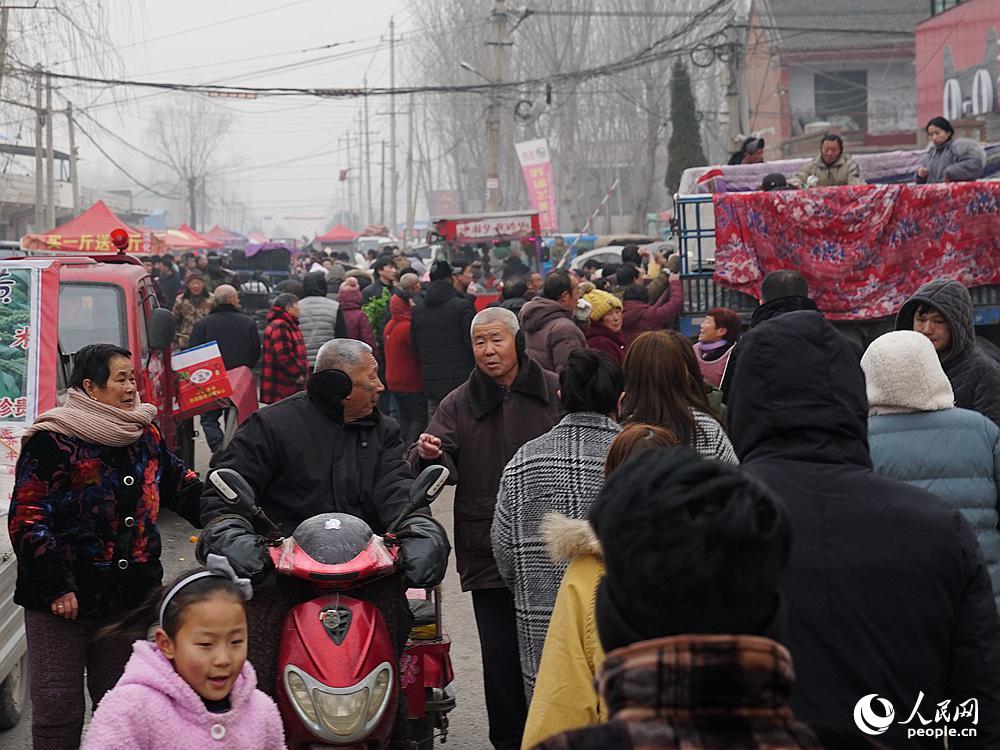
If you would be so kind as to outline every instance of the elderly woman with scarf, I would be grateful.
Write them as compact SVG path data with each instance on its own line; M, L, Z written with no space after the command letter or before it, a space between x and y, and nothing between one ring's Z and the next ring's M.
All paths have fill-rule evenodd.
M76 354L67 403L41 415L23 435L7 527L19 565L14 601L25 608L31 697L33 708L33 747L39 750L78 748L84 719L83 672L94 707L122 674L132 643L120 638L94 642L97 630L140 604L161 583L160 538L157 522L161 505L172 509L198 527L201 481L168 448L154 422L156 407L140 403L129 351L107 343L86 346Z

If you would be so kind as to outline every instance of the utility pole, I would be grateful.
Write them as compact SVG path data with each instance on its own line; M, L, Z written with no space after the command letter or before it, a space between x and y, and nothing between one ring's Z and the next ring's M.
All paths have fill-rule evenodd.
M2 91L2 82L5 65L8 34L9 7L5 6L0 11L0 91Z
M68 102L67 112L70 165L70 179L72 187L73 213L74 217L80 214L80 189L78 173L77 151L75 143L75 125L72 104Z
M731 32L733 36L730 46L729 78L726 95L729 114L728 133L730 150L734 150L740 144L740 138L748 136L751 125L749 121L749 107L747 95L746 66L743 58L746 48L747 25L745 18L735 18Z
M415 103L412 92L409 97L408 112L408 138L407 155L405 168L406 182L406 225L402 242L403 251L407 249L408 241L413 229L415 208L415 202L413 198L413 136L414 130L413 119Z
M390 160L390 215L391 219L390 234L394 234L397 230L397 180L398 182L396 155L397 148L396 133L395 70L395 48L394 17L391 15L389 24L390 38Z
M363 105L364 125L363 129L365 160L366 180L366 202L368 209L368 220L367 224L373 224L373 210L372 189L369 126L370 121L369 116L368 101L368 97L365 95ZM364 88L367 92L367 77L365 76L363 83Z
M383 138L381 142L380 184L380 224L385 225L385 201L386 197L385 190L386 149L386 142Z
M486 211L498 211L501 199L499 170L500 160L500 109L501 105L499 92L494 90L488 112L486 126L486 170L485 203ZM492 18L494 29L494 39L489 44L493 47L492 64L492 82L498 85L504 81L508 45L506 38L506 0L495 0Z
M351 135L349 130L344 137L338 141L338 145L342 142L346 142L347 165L346 178L344 181L344 190L346 194L346 199L347 213L345 219L342 223L346 225L353 223L353 192L351 186L351 182L352 178L351 173L352 169L351 158Z
M48 227L54 227L56 222L55 211L55 190L53 128L54 124L52 94L52 80L50 75L46 74L46 194L46 222Z
M34 219L36 232L42 232L49 228L44 226L44 197L42 133L44 114L42 107L42 83L41 64L35 66L34 72L36 93L35 120L35 206Z

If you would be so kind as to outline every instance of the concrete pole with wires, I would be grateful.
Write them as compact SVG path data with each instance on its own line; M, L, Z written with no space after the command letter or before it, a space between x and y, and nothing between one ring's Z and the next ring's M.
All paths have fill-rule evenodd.
M413 156L414 134L414 95L410 93L407 115L408 119L408 143L405 169L406 179L406 225L402 242L402 248L406 249L413 230L415 209L415 198L413 190Z
M70 167L70 179L72 187L73 213L74 217L80 214L80 189L78 171L78 157L75 139L75 125L73 113L73 108L71 103L67 103L67 112Z
M390 40L390 138L390 184L389 188L390 218L391 223L390 232L393 236L397 229L397 184L398 180L396 154L397 149L396 108L395 89L396 85L395 66L395 32L394 17L391 16L389 24Z
M491 97L486 122L486 163L485 208L487 212L497 211L501 203L500 179L501 105L499 90L495 89ZM490 45L492 49L492 84L499 85L504 81L508 45L506 39L506 0L495 0L494 8L491 18L493 23L494 37Z
M366 95L363 102L363 114L364 118L363 131L365 162L366 201L367 211L367 224L374 224L374 217L372 193L371 160L369 129L369 97ZM368 89L367 77L365 77L363 82L364 90Z
M54 145L53 140L54 119L52 95L52 80L50 75L46 75L46 225L53 228L56 224L55 201Z
M43 146L42 142L43 134L44 111L42 105L42 70L40 64L35 66L34 73L36 94L35 115L35 204L34 219L36 232L42 232L49 228L44 226L45 215L44 208Z

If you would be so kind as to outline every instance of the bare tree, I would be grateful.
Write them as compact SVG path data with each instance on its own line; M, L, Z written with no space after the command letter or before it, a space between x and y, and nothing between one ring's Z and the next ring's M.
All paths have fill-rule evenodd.
M187 197L190 227L197 229L198 207L201 196L205 193L207 179L220 170L222 162L221 153L228 136L232 122L232 115L216 107L206 97L187 95L179 97L171 107L158 108L155 112L149 130L149 137L163 161L177 180L181 189Z

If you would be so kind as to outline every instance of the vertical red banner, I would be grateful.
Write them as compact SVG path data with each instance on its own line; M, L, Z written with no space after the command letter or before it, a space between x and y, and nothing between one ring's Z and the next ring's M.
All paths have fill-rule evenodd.
M557 207L554 180L550 154L545 138L514 144L521 166L533 209L539 211L539 219L542 232L558 232Z

